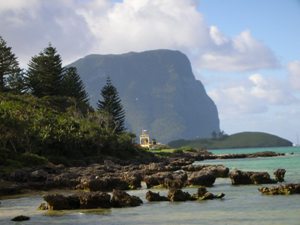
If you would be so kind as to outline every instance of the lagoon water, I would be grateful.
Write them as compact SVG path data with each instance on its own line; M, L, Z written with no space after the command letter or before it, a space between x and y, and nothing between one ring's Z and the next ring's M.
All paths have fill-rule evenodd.
M208 224L219 225L251 224L255 225L259 224L266 225L300 225L300 195L282 196L265 196L260 194L257 189L259 186L255 185L237 186L231 186L230 179L218 178L213 188L207 188L211 192L216 194L222 192L227 194L223 200L215 200L211 201L172 203L168 202L148 203L145 198L146 189L129 192L142 198L144 202L142 206L133 208L113 209L106 210L70 211L48 214L42 211L36 209L42 201L42 193L38 193L28 196L1 200L0 211L0 224L63 224L67 225L82 224L92 225L96 224L107 225L139 225L144 224L151 225L155 224L166 225L177 225ZM300 147L295 147L291 148L270 148L227 150L220 150L212 151L216 154L235 153L246 153L262 151L273 151L287 153L285 156L266 158L243 159L211 160L196 162L198 164L222 164L232 169L237 168L242 170L261 171L267 171L271 174L278 168L285 168L287 171L285 177L287 183L293 182L300 183ZM20 214L30 216L32 220L19 223L11 222L10 219ZM186 188L191 193L195 193L197 188ZM166 194L166 190L161 190L155 189L162 194Z

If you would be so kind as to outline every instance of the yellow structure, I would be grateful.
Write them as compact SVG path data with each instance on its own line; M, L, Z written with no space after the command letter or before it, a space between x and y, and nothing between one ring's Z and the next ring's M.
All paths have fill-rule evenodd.
M142 130L142 134L140 136L140 143L141 147L148 148L152 147L151 146L150 137L148 132L146 131L148 130Z

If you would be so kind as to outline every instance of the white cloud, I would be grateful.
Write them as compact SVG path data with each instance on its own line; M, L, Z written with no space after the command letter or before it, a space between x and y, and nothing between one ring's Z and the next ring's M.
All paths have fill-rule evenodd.
M38 1L39 0L25 0L27 1L21 0L10 0L6 1L1 1L0 9L0 13L10 11L19 11L34 7L35 6L37 5Z
M69 62L89 53L94 38L90 33L90 31L84 19L73 10L74 5L73 5L72 1L66 0L37 1L35 4L28 2L28 5L23 4L28 1L23 1L19 5L19 1L10 0L15 3L15 7L12 7L4 12L0 10L0 33L7 42L9 46L12 46L13 50L20 61L22 66L26 66L32 56L37 54L51 42L58 50L64 60Z
M292 87L298 90L300 90L300 61L293 61L288 64L289 77L289 81L290 81Z
M106 12L98 14L98 8L93 6L80 11L86 20L93 34L97 39L95 49L103 53L116 53L132 51L142 51L150 49L167 48L187 50L204 46L209 41L209 37L201 15L195 7L193 1L185 0L177 0L176 2L171 0L125 0L121 3L115 4L108 8Z
M252 37L249 31L245 31L234 38L230 38L221 33L216 26L209 27L205 22L203 16L198 10L195 0L125 0L116 2L108 0L60 0L45 1L31 0L27 1L19 0L11 0L1 6L0 15L0 33L11 45L23 62L28 61L30 57L42 50L50 41L56 46L66 61L72 60L90 53L104 54L109 53L121 53L131 51L142 51L150 49L167 48L180 50L187 54L195 63L195 67L221 71L245 71L278 66L276 58L270 49Z
M215 44L219 46L222 45L223 45L229 42L229 40L220 32L216 26L211 26L209 30L209 32L210 36Z
M247 80L240 79L233 82L228 82L224 81L222 85L216 87L208 92L209 94L218 106L220 114L224 117L229 117L233 115L243 114L264 113L268 111L272 106L280 106L285 105L298 104L298 100L291 91L288 83L284 80L278 78L272 77L273 78L267 77L267 78L260 74L253 74L248 76Z
M248 71L260 69L265 68L274 68L279 66L278 62L272 51L262 43L254 39L249 31L245 31L241 33L236 37L232 39L228 39L223 35L213 26L210 31L210 34L215 44L219 47L214 47L200 56L198 62L200 66L205 68L220 71Z
M258 74L254 74L249 77L249 79L252 83L251 91L250 94L258 99L264 100L266 104L281 105L287 105L293 103L297 101L296 97L293 95L288 84L285 80L278 80L275 78L264 78L262 75Z

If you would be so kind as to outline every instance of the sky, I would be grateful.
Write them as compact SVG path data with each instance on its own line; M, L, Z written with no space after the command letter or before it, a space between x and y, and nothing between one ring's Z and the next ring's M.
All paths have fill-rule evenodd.
M14 0L0 0L0 34L6 41L18 58L21 66L25 68L32 56L36 55L51 43L61 55L65 65L89 54L95 54L123 53L133 51L142 51L154 49L173 49L180 50L188 56L191 62L195 77L203 83L209 96L213 99L218 108L220 120L220 126L227 134L231 134L244 131L258 131L271 133L288 139L295 143L300 135L300 40L300 0L158 0Z

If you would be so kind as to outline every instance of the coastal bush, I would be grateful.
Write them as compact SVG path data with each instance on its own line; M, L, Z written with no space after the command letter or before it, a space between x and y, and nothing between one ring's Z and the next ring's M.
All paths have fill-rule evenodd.
M48 161L45 157L44 157L31 153L26 152L26 153L21 154L19 160L20 161L21 161L24 166L33 166L44 165L49 162Z
M42 158L30 158L32 156L39 156L44 157L50 161L67 164L67 161L78 160L83 160L95 157L111 156L115 157L128 159L136 154L137 149L133 141L135 136L129 132L113 133L105 129L106 115L99 112L88 111L84 113L77 107L75 103L72 106L72 99L52 96L38 99L30 95L25 95L21 96L8 93L0 93L0 151L1 159L5 159L10 158L15 160L26 161L26 164L30 164L29 158L39 160L38 162L43 162ZM56 99L61 99L55 104L51 104ZM14 154L23 155L17 159Z

